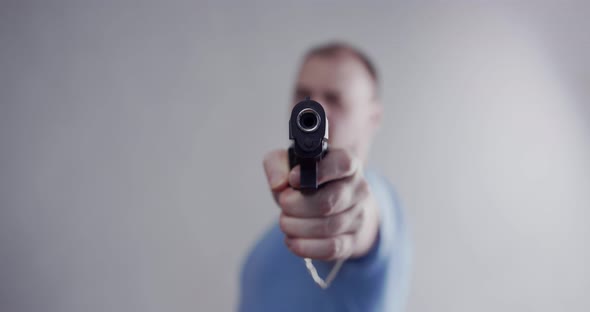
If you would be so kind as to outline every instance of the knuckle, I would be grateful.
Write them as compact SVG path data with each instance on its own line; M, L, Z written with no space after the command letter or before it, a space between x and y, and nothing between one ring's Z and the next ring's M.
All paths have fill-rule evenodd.
M328 218L330 217L326 218L323 218L320 231L321 235L325 236L329 236L333 233L334 229L334 225L333 218Z
M361 179L357 187L357 195L361 196L363 198L369 197L368 196L370 192L370 188L369 183L365 180L367 179Z
M338 161L338 166L341 171L346 173L350 173L355 171L356 169L358 160L357 159L350 151L346 150L342 150L341 156L339 160Z
M320 212L324 215L328 215L332 213L334 210L336 205L337 199L337 195L333 192L328 192L322 197L320 201L319 208Z
M338 164L339 169L343 171L344 172L349 172L352 170L353 166L353 159L349 152L344 151L342 154L342 157L339 159Z
M322 224L321 231L320 231L322 235L327 236L329 236L330 235L332 226L330 218L324 218Z
M357 230L360 229L363 223L366 218L364 210L357 214L357 215L352 222L352 226L353 230Z
M363 209L356 217L356 221L360 223L362 223L366 218L366 210Z
M343 221L341 217L339 216L337 217L331 217L325 218L324 224L323 227L323 234L328 236L331 235L339 233L342 229L343 225Z

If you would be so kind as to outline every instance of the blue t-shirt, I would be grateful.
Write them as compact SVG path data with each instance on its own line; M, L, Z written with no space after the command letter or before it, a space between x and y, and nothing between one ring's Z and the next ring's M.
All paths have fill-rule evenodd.
M411 253L408 233L402 210L393 189L385 178L370 171L366 171L365 176L376 199L380 210L381 222L377 241L371 251L364 257L345 261L340 271L328 289L322 289L316 285L306 268L303 259L290 252L284 244L284 236L279 227L278 223L268 230L251 251L242 268L240 283L240 295L238 312L291 311L360 311L364 312L381 311L395 312L404 310L408 289ZM314 264L322 278L326 277L334 263L313 260Z

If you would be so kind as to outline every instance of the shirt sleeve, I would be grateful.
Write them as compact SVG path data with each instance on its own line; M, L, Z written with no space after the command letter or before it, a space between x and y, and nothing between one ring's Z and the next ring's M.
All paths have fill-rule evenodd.
M374 173L368 172L365 176L376 199L378 205L380 216L380 224L377 238L372 248L367 255L357 259L350 259L345 263L347 275L357 275L360 277L369 277L379 275L391 264L393 255L398 247L404 243L405 236L404 229L405 225L401 213L402 212L393 188L385 178Z

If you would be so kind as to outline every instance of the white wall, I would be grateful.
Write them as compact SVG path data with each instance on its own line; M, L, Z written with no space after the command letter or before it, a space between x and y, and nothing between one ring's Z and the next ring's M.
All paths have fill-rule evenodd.
M335 38L346 39L366 49L376 60L383 78L387 117L372 157L397 186L410 217L416 249L410 311L587 311L590 307L589 231L590 183L589 37L588 5L581 2L530 2L506 3L431 2L419 5L328 1L285 3L166 2L156 3L58 1L4 1L0 8L0 311L225 311L235 308L239 265L249 247L278 214L265 187L261 159L266 150L287 145L287 104L299 56L312 44Z

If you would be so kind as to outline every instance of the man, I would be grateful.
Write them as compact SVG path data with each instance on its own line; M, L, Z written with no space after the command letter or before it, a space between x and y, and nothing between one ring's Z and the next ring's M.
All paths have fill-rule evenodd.
M366 167L369 149L382 117L382 105L378 96L378 86L376 70L367 57L354 47L340 43L330 43L310 50L306 55L298 75L292 106L307 96L323 105L329 121L329 152L319 164L318 179L322 187L313 194L303 194L298 190L300 173L298 165L290 171L286 148L267 153L263 163L270 189L281 211L278 223L264 235L248 256L242 271L239 311L402 311L405 303L409 268L409 244L401 209L391 187L385 179ZM311 258L320 275L325 278L336 260L346 260L330 286L326 290L317 286L307 270L302 258Z

